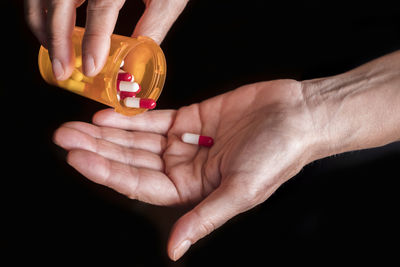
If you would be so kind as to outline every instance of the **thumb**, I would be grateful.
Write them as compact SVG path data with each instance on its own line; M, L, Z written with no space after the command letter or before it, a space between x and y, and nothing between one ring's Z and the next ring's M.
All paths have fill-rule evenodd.
M210 233L236 215L252 207L253 205L241 197L241 191L239 186L221 184L220 186L194 208L179 219L172 228L167 248L168 254L171 259L175 261L179 259L189 248L193 244Z
M187 4L188 0L151 0L145 1L146 5L146 9L142 16L138 22L132 35L132 37L145 36L152 38L157 44L160 44L173 24L181 13Z

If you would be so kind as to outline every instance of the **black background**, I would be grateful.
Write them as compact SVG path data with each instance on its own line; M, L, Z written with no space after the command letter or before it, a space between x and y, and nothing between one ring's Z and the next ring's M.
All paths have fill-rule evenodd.
M2 160L1 191L1 247L2 261L57 266L65 263L94 265L106 263L111 266L267 266L278 263L315 264L323 266L333 262L339 264L349 263L398 262L398 190L400 145L396 143L380 148L347 153L314 162L282 186L263 204L233 219L197 244L177 263L170 262L166 254L166 244L169 230L174 221L184 211L141 204L106 188L88 181L65 163L65 151L52 144L52 133L64 121L77 120L90 122L92 114L105 106L46 84L39 75L37 64L38 43L24 22L22 1L1 1L2 19L2 79L0 79ZM285 78L301 80L338 74L377 57L400 48L400 10L394 2L369 1L363 3L330 1L220 1L192 0L160 46L166 54L168 69L166 83L157 108L178 108L257 81ZM128 0L121 13L114 33L130 35L144 8L141 1ZM78 9L77 25L84 26L85 5Z

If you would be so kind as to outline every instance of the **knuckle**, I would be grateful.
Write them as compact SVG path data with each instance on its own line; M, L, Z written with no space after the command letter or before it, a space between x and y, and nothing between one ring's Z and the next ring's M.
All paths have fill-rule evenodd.
M256 203L260 195L260 194L259 190L253 187L248 186L246 190L244 195L243 196L245 200L248 204L252 205Z
M106 32L99 30L95 28L90 28L85 31L84 38L84 44L82 45L86 46L88 43L93 42L106 42L110 41L111 36L106 33Z
M48 34L47 38L47 42L49 46L49 49L54 52L59 50L58 48L63 46L66 42L66 38L63 33L56 32L52 32Z
M252 207L262 202L264 195L264 189L257 184L251 183L247 183L245 184L241 184L240 187L240 191L242 191L241 200L245 203L247 208Z
M139 196L138 191L140 187L140 181L138 169L131 167L129 169L129 174L131 177L135 177L136 179L132 180L134 181L128 186L129 187L123 186L125 192L121 192L129 198L132 199L138 199Z
M199 220L198 228L199 226L201 236L205 236L209 234L214 231L217 227L216 226L211 220L206 217L200 215L200 213L196 210L194 210L194 213L197 218L198 216L198 222Z
M50 51L49 52L53 54L56 51L58 51L57 47L58 48L63 42L62 38L56 35L51 35L50 33L47 37L47 42L49 47L48 47Z
M25 6L25 11L24 9L25 16L28 22L28 23L32 23L37 15L39 11L38 10L34 8L29 6Z
M215 230L216 228L215 226L211 221L207 220L203 220L201 224L200 225L201 228L203 233L204 233L204 237L205 236L209 234Z
M46 6L48 9L49 10L53 10L63 5L64 3L65 5L65 1L63 0L49 0L47 1L46 2Z
M89 0L88 11L106 10L109 9L121 9L123 4L124 4L125 0L91 0L90 2Z

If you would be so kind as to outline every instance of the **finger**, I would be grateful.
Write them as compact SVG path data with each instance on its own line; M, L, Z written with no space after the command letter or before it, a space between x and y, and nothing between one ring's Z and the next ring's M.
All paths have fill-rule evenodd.
M55 143L68 150L81 149L96 153L108 159L119 162L139 168L146 168L163 171L164 167L163 162L159 155L145 150L133 149L118 145L102 139L95 138L87 134L75 129L67 127L61 127L55 132L54 139Z
M132 37L142 36L146 36L152 38L156 43L160 44L171 27L172 25L181 13L186 5L188 1L186 0L174 0L170 1L147 1L146 9L142 16L138 22L132 35Z
M71 150L68 155L67 162L79 172L93 182L101 184L111 188L133 199L137 199L144 202L157 205L172 205L178 203L179 199L177 191L173 183L166 175L161 172L153 170L133 167L122 163L110 160L90 151L82 150Z
M75 23L76 11L76 1L72 0L47 0L47 6L48 10L47 17L47 43L50 57L52 62L52 66L54 75L57 80L65 80L72 74L74 59L74 54L72 46L72 34Z
M85 31L83 39L82 51L83 69L86 76L94 76L101 70L105 63L109 52L110 44L110 38L115 26L119 11L124 3L124 0L89 0L87 8L87 15Z
M47 47L46 40L47 39L46 32L46 14L43 1L41 0L25 0L25 16L29 26L34 34L41 44L45 47Z
M250 205L241 199L237 189L233 186L227 186L221 185L193 209L180 218L175 224L171 232L167 248L169 257L175 261L181 257L189 248L193 244L197 241L210 233L236 215L248 209Z
M156 133L165 135L171 127L173 123L175 118L176 112L175 110L162 110L148 111L138 115L131 117L125 116L118 113L111 109L107 109L98 112L94 115L93 120L94 123L101 126L113 127L122 129L140 131Z
M127 131L119 129L107 127L99 127L92 124L81 122L68 122L62 125L62 127L67 127L72 128L87 134L95 138L103 139L110 142L126 147L131 148L146 150L157 154L161 154L165 150L167 142L166 137L158 134L143 132L137 132Z

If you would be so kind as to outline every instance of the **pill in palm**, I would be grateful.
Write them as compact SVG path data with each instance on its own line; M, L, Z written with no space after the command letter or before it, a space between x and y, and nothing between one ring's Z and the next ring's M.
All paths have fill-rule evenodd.
M214 139L208 136L204 136L196 134L190 133L184 133L181 137L182 141L186 143L193 144L201 146L210 147L214 144Z
M127 97L124 99L124 103L126 107L134 108L138 108L153 109L156 107L156 102L152 99L148 99L132 97Z

